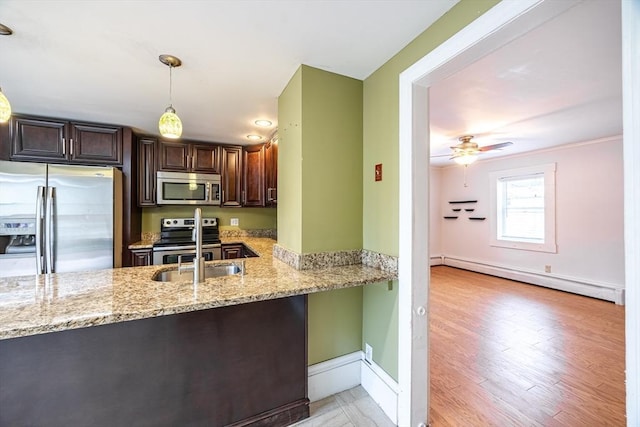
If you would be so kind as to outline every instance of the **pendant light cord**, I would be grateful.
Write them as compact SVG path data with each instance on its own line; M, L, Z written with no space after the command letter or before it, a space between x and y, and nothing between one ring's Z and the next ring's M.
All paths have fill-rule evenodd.
M467 170L468 165L464 165L464 187L468 187L466 180Z
M172 72L173 66L171 65L169 65L170 73L170 86L169 90L170 94L170 107L172 107Z

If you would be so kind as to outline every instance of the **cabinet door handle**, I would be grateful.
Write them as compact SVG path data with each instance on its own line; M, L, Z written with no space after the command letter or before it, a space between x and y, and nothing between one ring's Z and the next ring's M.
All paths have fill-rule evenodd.
M225 194L224 190L222 190L222 194L221 201L222 205L225 201Z
M74 139L70 138L70 155L73 156L73 140Z
M195 169L195 155L192 155L191 158L192 169Z
M246 197L244 189L242 192L242 203L245 204L246 202Z
M63 143L62 148L62 152L63 156L66 155L66 140L63 136L62 141Z

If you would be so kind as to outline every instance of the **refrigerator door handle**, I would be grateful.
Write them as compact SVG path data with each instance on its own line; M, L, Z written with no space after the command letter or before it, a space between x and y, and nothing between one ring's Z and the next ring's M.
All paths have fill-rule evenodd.
M53 217L54 201L55 191L55 187L47 187L47 191L45 215L46 215L45 224L46 229L45 232L46 262L46 273L55 273L54 256L55 234L54 236Z
M45 193L45 187L41 186L38 186L37 191L36 210L35 233L35 238L36 242L35 246L36 252L36 268L37 270L36 274L44 274L43 245L42 231L43 219L43 213Z

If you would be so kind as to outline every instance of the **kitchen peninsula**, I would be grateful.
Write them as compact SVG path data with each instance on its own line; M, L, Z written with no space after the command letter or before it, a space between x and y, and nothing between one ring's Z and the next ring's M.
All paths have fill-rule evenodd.
M141 426L184 425L287 425L308 416L306 337L306 294L385 281L395 278L394 274L362 265L355 265L307 270L295 270L272 256L274 240L264 238L242 238L243 242L261 256L245 260L246 274L211 278L197 285L190 282L163 283L152 280L153 275L172 266L154 266L0 279L0 425L137 425Z

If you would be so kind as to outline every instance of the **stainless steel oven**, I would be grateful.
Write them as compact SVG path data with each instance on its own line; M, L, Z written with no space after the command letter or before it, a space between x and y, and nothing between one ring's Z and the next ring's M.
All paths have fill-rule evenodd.
M181 262L186 263L191 262L195 256L195 245L181 245L177 246L158 247L153 249L153 264L156 265L171 264L178 263L178 256L181 256ZM222 259L221 244L203 244L202 255L204 257L205 261L218 260Z
M173 264L178 262L178 257L181 256L181 262L187 263L192 261L195 256L196 248L193 239L193 233L195 222L194 218L162 218L160 239L153 244L153 265ZM203 232L202 237L202 255L205 261L218 260L222 259L221 243L219 237L218 218L202 218L202 228Z

